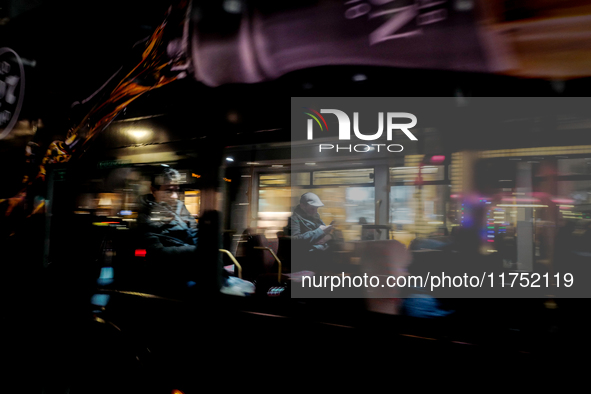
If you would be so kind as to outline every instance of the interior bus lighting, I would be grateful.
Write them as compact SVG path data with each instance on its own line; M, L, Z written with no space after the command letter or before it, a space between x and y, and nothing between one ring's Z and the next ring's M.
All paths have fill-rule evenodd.
M557 204L570 204L574 203L574 200L570 199L552 199L551 201Z
M505 202L514 202L512 201L519 202L539 202L539 199L533 198L515 198L511 197L513 198L502 198L502 201ZM498 206L502 206L504 205L500 205Z
M138 140L144 139L149 136L153 133L149 130L145 129L131 129L133 130L128 130L128 134Z
M533 204L499 204L498 206L504 207L508 207L527 208L543 208L548 207L547 205Z

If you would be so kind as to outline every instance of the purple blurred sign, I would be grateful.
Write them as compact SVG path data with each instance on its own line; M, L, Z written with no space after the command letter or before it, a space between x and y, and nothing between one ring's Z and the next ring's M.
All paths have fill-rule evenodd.
M479 40L478 29L471 1L422 0L328 0L286 8L267 9L260 6L243 18L237 31L232 36L203 34L197 29L193 30L191 46L196 78L212 87L227 83L251 83L274 79L293 71L311 67L333 65L363 65L482 72L490 72L491 68L487 63Z

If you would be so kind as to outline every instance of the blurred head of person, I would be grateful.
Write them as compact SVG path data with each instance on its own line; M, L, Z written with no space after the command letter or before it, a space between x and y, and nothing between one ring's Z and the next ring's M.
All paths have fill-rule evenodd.
M157 203L165 203L171 206L175 204L179 197L179 186L181 178L178 171L169 167L162 166L157 172L152 175L151 184L151 190Z
M320 199L316 194L309 192L302 194L300 201L300 207L307 215L312 216L316 215L318 212L318 208L324 206L324 205Z

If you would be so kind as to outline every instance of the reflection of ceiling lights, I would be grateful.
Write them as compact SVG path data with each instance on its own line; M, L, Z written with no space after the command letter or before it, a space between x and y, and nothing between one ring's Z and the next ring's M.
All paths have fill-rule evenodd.
M395 167L390 169L391 172L414 173L418 173L419 169L419 167ZM422 173L434 173L438 172L438 167L432 166L424 166L420 169Z
M145 129L130 129L132 130L128 130L128 134L137 140L143 140L147 138L152 134L151 130Z
M271 218L288 218L293 213L289 212L259 212L259 217L266 219Z
M547 205L535 204L500 204L497 206L504 207L508 207L527 208L543 208L548 207Z

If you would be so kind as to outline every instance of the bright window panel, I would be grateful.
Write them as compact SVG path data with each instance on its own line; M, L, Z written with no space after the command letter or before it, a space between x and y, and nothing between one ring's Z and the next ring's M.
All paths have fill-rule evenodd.
M328 171L315 171L313 174L313 185L337 185L374 183L374 168L367 168L365 169L342 170Z
M419 173L419 166L410 166L408 167L394 167L390 168L390 182L405 182L409 183L414 182L417 180ZM421 168L421 176L423 181L439 181L445 179L445 166L440 166L428 165Z
M289 186L291 177L289 173L274 173L272 174L261 174L259 178L259 187L263 188L273 186Z

